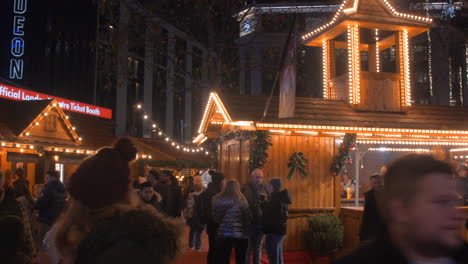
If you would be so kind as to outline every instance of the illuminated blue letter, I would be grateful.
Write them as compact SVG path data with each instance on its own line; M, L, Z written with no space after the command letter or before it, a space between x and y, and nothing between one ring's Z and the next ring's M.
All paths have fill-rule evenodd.
M18 36L23 36L24 34L24 30L23 32L25 18L22 16L14 16L13 34L13 35Z
M27 0L15 0L14 3L14 13L17 14L24 14L26 12L27 8Z
M22 79L23 77L23 60L10 59L10 78L13 79Z
M20 37L16 37L12 39L11 46L11 54L16 57L21 57L24 53L24 40Z

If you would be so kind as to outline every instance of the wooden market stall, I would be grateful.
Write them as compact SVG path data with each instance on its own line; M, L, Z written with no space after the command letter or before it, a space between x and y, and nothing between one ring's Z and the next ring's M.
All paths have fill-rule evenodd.
M32 191L33 186L44 182L45 172L52 169L60 171L64 184L85 158L96 153L100 148L111 145L117 139L114 135L114 124L112 120L106 119L70 112L65 113L55 100L25 101L16 101L0 99L0 169L3 173L8 170L13 171L18 167L22 167L25 171ZM198 148L193 153L177 149L163 139L151 139L135 137L131 138L138 150L137 161L132 164L132 171L135 178L139 175L144 176L139 167L146 165L161 168L182 170L199 169L208 167L207 155Z
M301 250L305 248L303 237L308 217L319 210L340 213L341 204L339 175L335 175L329 170L345 134L356 135L357 153L367 152L371 156L378 151L399 152L438 152L468 146L468 108L426 105L413 105L411 91L410 38L429 30L433 19L397 11L388 0L345 0L330 22L302 36L304 45L319 46L323 51L323 99L307 98L295 98L295 114L289 118L279 118L280 98L261 96L233 95L211 92L194 143L201 143L209 139L217 138L219 142L217 156L219 167L229 178L235 178L245 183L252 168L256 166L264 166L265 180L281 177L292 195L293 201L290 210L289 228L285 243L286 250ZM288 164L297 152L302 152L308 161L304 170L308 176L295 175L288 181ZM348 52L347 71L339 74L335 52L339 48ZM391 49L395 52L394 67L385 67L383 53ZM262 116L268 100L269 108L266 117ZM260 132L268 130L271 140ZM358 178L360 166L354 166L356 173ZM367 60L363 59L363 54L367 56Z
M66 115L55 100L29 101L16 101L0 99L0 139L1 171L13 171L19 167L23 167L32 187L35 183L44 183L45 172L50 169L59 170L64 181L74 171L79 163L87 156L94 153L96 149L91 142L83 137L88 133L77 134L82 131L89 131L78 126L74 119L75 115Z
M174 171L179 180L182 181L184 177L194 175L197 170L209 168L210 164L208 160L208 156L198 148L192 152L181 150L176 144L169 143L163 138L152 138L154 139L135 137L130 137L137 148L139 152L137 160L134 164L134 169L132 175L134 178L146 176L151 169L162 170L166 169Z

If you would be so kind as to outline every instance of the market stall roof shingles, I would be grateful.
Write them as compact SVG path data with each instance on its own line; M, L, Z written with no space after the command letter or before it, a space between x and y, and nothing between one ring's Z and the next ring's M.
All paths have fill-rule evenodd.
M416 105L409 107L407 112L378 112L356 111L348 104L342 101L297 97L296 100L296 108L294 118L282 119L278 119L278 113L279 101L278 97L272 97L267 116L262 122L269 123L292 124L323 125L365 127L397 128L420 129L455 130L468 130L468 108L464 107L437 106L435 105ZM219 94L221 100L230 115L234 121L260 121L262 117L265 104L268 96L235 95L225 94Z
M106 146L110 146L117 139L114 135L114 123L112 120L91 116L84 115L79 113L67 112L67 114L70 118L70 122L75 126L78 133L83 139L82 143L84 147L88 147L96 149Z

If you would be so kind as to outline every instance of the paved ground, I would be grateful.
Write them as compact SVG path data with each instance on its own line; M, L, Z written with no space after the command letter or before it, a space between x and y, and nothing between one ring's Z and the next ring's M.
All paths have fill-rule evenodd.
M200 252L188 249L186 249L185 253L174 262L172 264L206 264L206 258L208 250L208 237L204 231L202 242L202 251ZM284 260L286 264L307 263L309 262L303 258L302 254L293 253L287 252L284 255ZM262 264L267 264L269 263L265 254L262 259ZM233 253L231 259L231 264L235 264L235 258ZM185 237L188 242L188 227L185 232Z

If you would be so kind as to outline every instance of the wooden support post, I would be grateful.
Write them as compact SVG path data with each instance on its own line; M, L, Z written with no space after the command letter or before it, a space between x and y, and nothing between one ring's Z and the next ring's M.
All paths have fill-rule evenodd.
M377 53L377 44L375 43L371 44L369 44L368 59L369 57L369 72L379 72L378 69L378 65L377 60L378 62Z

